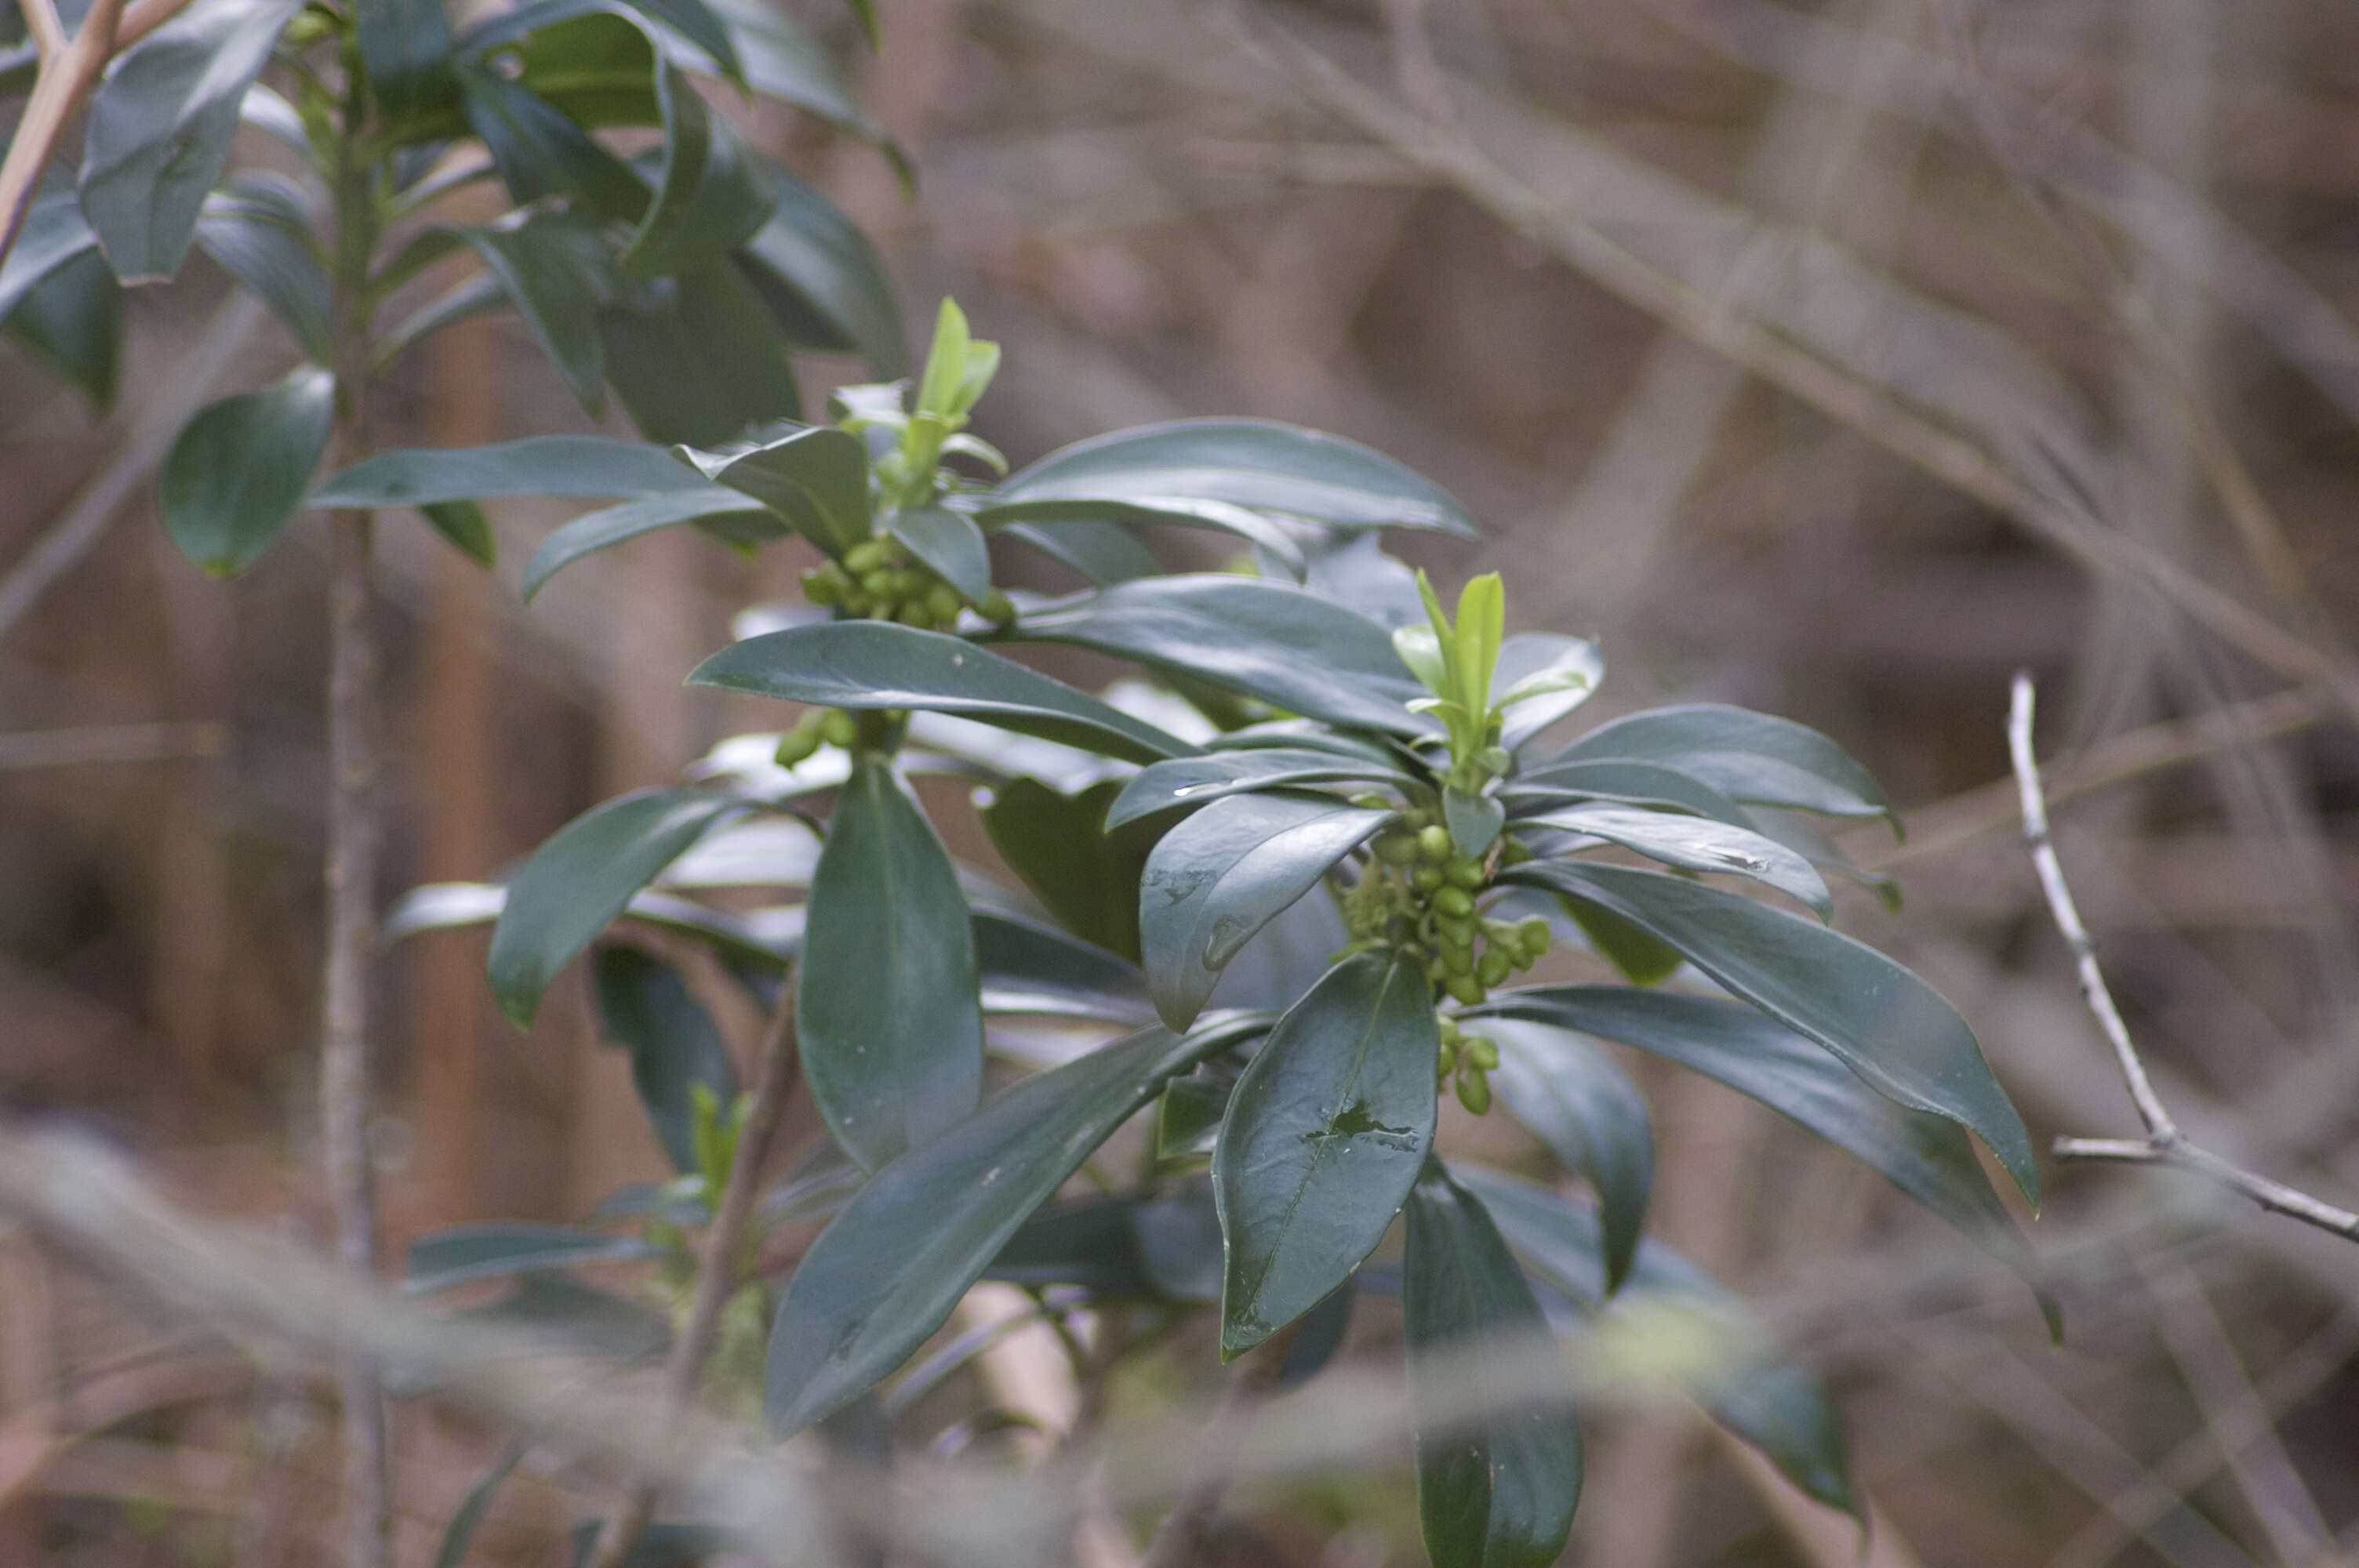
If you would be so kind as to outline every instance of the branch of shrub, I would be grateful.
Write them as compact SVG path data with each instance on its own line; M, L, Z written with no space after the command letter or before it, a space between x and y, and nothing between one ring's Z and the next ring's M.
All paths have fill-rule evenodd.
M725 1307L743 1282L748 1226L754 1209L761 1168L784 1119L784 1110L799 1075L792 986L785 983L763 1036L751 1108L700 1258L697 1286L687 1321L673 1346L666 1368L665 1399L668 1422L693 1401ZM585 1568L621 1568L647 1530L661 1488L654 1481L636 1480L606 1519Z
M2032 742L2035 696L2031 677L2026 673L2015 676L2008 726L2010 753L2018 787L2025 834L2052 917L2074 958L2082 995L2111 1047L2147 1134L2143 1140L2058 1138L2051 1148L2058 1162L2103 1162L2167 1165L2189 1172L2252 1200L2265 1210L2284 1215L2351 1239L2359 1240L2359 1217L2241 1167L2188 1141L2158 1095L2096 961L2094 945L2080 916L2054 848Z

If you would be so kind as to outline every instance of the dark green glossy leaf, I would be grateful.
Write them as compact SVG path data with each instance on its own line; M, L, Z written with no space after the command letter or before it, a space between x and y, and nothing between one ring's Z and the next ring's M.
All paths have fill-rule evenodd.
M1264 699L1287 711L1349 726L1417 736L1430 729L1403 706L1423 695L1381 628L1305 590L1223 574L1196 574L1130 581L1028 610L1006 639L1075 645L1199 677L1218 687Z
M1445 786L1442 796L1443 818L1458 854L1468 859L1479 859L1486 855L1505 822L1505 808L1495 795L1473 795L1452 784Z
M204 199L221 177L238 123L240 103L265 64L282 28L299 8L300 0L199 0L123 52L91 99L80 176L81 206L119 277L127 284L166 278L177 272L191 241Z
M771 922L744 918L653 890L631 896L623 912L632 919L684 935L705 945L734 972L774 975L782 972L799 937L799 926L783 935ZM496 922L506 903L509 889L495 884L450 882L422 885L404 895L386 916L379 934L387 943L425 931L446 930Z
M1158 1103L1156 1137L1158 1158L1167 1160L1211 1155L1243 1065L1232 1057L1221 1057L1199 1065L1196 1070L1168 1084Z
M886 518L886 530L904 544L916 557L945 579L971 603L980 604L991 592L991 566L987 543L973 518L938 504L897 510Z
M496 564L496 541L488 517L480 505L471 501L427 503L418 509L435 530L458 549L486 567Z
M1172 497L1159 502L1076 500L1046 500L985 503L975 513L977 524L993 532L1016 523L1099 522L1129 527L1168 525L1218 531L1251 544L1291 579L1300 582L1306 567L1300 544L1286 524L1261 513L1220 502Z
M671 29L710 57L726 78L743 83L744 75L733 32L703 0L623 0L632 10Z
M973 1109L980 1092L983 1050L977 963L970 919L955 871L925 816L888 761L863 754L840 795L810 889L802 958L797 968L797 1018L805 1081L835 1139L866 1169L875 1171L908 1148L919 1146Z
M354 8L354 33L371 93L377 104L383 132L397 142L449 121L458 109L459 87L452 63L453 31L444 0L369 0Z
M1120 781L1106 780L1075 795L1066 795L1032 778L1019 777L997 787L980 815L995 848L1060 923L1069 930L1132 961L1139 961L1139 881L1155 835L1148 831L1110 832L1104 825L1108 805L1123 787Z
M743 493L719 486L701 486L693 490L646 497L587 514L560 527L546 537L527 564L521 584L521 596L528 603L553 575L563 568L597 552L662 528L715 516L767 517L767 510L746 506Z
M511 881L492 941L488 964L493 990L504 1011L521 1026L529 1025L548 988L562 968L607 926L640 890L717 822L746 806L740 797L704 790L651 789L619 796L577 817L546 841Z
M1136 1199L1100 1196L1043 1206L1017 1229L995 1257L983 1277L1037 1290L1060 1285L1082 1288L1099 1299L1143 1299L1158 1293L1141 1254L1139 1234L1134 1221Z
M645 27L621 9L582 9L566 0L558 5L535 4L494 17L486 37L497 36L498 43L476 41L477 49L502 46L513 51L516 82L582 128L660 124L663 112L657 87L658 54Z
M1320 750L1287 747L1254 747L1153 763L1124 785L1106 815L1107 825L1116 827L1169 809L1202 806L1230 795L1309 784L1361 782L1405 785L1409 776L1396 765Z
M1222 968L1254 933L1312 889L1336 862L1393 818L1390 811L1351 806L1321 795L1239 795L1219 800L1174 827L1154 847L1142 875L1139 926L1144 961L1158 1012L1172 1027L1186 1028L1208 1000Z
M713 0L711 8L728 30L752 91L801 108L844 130L872 141L882 141L882 135L865 116L844 77L825 48L807 30L766 0Z
M1605 801L1660 809L1676 809L1742 828L1753 826L1753 818L1739 805L1711 786L1680 771L1648 762L1602 761L1556 763L1511 778L1501 791L1513 820L1586 801Z
M1471 536L1473 530L1463 511L1447 492L1379 452L1340 438L1270 421L1242 419L1190 419L1121 431L1068 446L1014 476L997 493L1000 501L1125 500L1148 504L1173 498L1209 500L1310 518L1346 527L1400 526L1440 529Z
M1889 809L1873 776L1826 737L1790 721L1741 708L1717 705L1695 705L1648 710L1611 721L1585 734L1550 759L1549 769L1565 762L1608 760L1649 762L1685 773L1739 802L1847 816L1889 815Z
M1143 975L1134 965L1100 946L1052 928L1003 914L977 911L973 919L984 1011L991 1013L1027 1013L1089 1018L1136 1026L1153 1019Z
M1500 1065L1489 1076L1501 1102L1569 1172L1586 1180L1598 1195L1604 1234L1605 1290L1617 1290L1628 1273L1643 1231L1654 1170L1654 1148L1647 1103L1636 1087L1607 1054L1576 1034L1497 1014L1472 1027L1495 1037L1501 1048Z
M1019 540L1100 588L1159 574L1162 566L1150 550L1127 531L1110 524L1085 522L1010 525L1001 530L1001 536Z
M1556 903L1597 951L1634 985L1650 988L1668 979L1687 963L1683 953L1598 903L1559 897Z
M0 267L0 317L8 317L44 279L97 245L97 238L82 212L78 194L70 187L60 184L38 193L28 206L17 237Z
M612 221L636 223L644 217L651 200L646 183L625 164L556 108L495 70L464 64L459 69L468 124L484 145L513 200L521 206L560 196L582 204L590 213Z
M1530 819L1531 825L1581 834L1626 848L1660 862L1684 870L1737 875L1756 880L1807 905L1823 920L1832 920L1833 904L1823 881L1804 856L1755 831L1697 816L1653 811L1608 802L1562 806Z
M603 243L590 231L562 217L534 212L516 222L463 228L453 231L484 262L582 406L594 416L603 409L605 377L604 350L599 330L600 308L607 293Z
M765 224L771 204L766 181L740 136L726 121L710 110L679 71L666 65L656 76L664 135L656 193L641 225L620 257L623 265L642 279L676 272L692 265L719 261ZM701 0L684 0L701 11Z
M1417 1177L1433 1136L1438 1035L1430 989L1418 962L1370 951L1341 962L1283 1016L1239 1082L1217 1141L1212 1171L1227 1250L1221 1322L1223 1358L1241 1354L1307 1311L1337 1286L1380 1241Z
M934 1333L1019 1227L1120 1124L1151 1099L1166 1079L1235 1042L1242 1026L1211 1027L1181 1039L1155 1027L1115 1042L1058 1069L1024 1080L983 1105L973 1115L887 1165L868 1181L806 1254L789 1281L769 1341L764 1407L772 1431L783 1437L839 1409L896 1367Z
M1582 1481L1582 1448L1570 1381L1532 1292L1482 1202L1451 1181L1438 1163L1430 1164L1408 1198L1402 1303L1412 1398L1428 1406L1452 1394L1435 1365L1474 1354L1527 1353L1516 1380L1530 1379L1531 1401L1462 1422L1419 1422L1415 1445L1418 1501L1423 1541L1434 1568L1547 1568L1564 1548Z
M1699 1357L1692 1348L1678 1358L1684 1385L1715 1420L1764 1454L1799 1487L1824 1503L1856 1516L1861 1513L1850 1476L1847 1440L1841 1416L1812 1373L1779 1351L1746 1306L1676 1253L1651 1239L1642 1246L1626 1286L1616 1299L1616 1315L1639 1328L1675 1335L1681 1346L1710 1346L1714 1354ZM1477 1166L1459 1165L1451 1173L1481 1202L1509 1245L1538 1276L1592 1313L1602 1302L1602 1234L1595 1214L1589 1207L1517 1178Z
M1666 1058L1757 1100L1874 1168L1897 1188L1956 1227L1979 1248L2036 1284L2037 1268L2028 1247L1987 1180L1965 1133L1949 1119L1902 1108L1872 1089L1819 1044L1739 1001L1595 985L1533 988L1506 992L1462 1016L1464 1022L1486 1015L1524 1020L1604 1038Z
M604 373L642 433L652 442L710 445L734 439L751 427L799 415L801 395L789 361L789 348L739 266L725 255L691 258L676 276L625 287L597 316Z
M809 541L835 557L873 536L867 452L858 437L833 427L809 427L746 449L707 452L680 448L677 454L712 482L739 490L788 519Z
M817 190L778 169L767 169L771 205L768 218L746 242L742 254L779 325L789 340L813 349L860 353L873 374L888 380L908 374L910 368L904 327L894 289L874 248L833 203Z
M308 498L306 506L376 508L518 496L603 496L641 498L701 493L724 505L742 503L661 450L641 443L592 436L545 436L468 448L401 449L379 454L332 476Z
M263 300L293 332L307 356L316 363L327 364L332 357L332 285L312 237L300 189L283 176L259 171L237 177L205 200L196 232L198 245L246 289Z
M1506 638L1500 647L1494 669L1493 702L1505 709L1499 745L1516 751L1583 704L1601 686L1604 672L1603 654L1595 641L1542 633L1527 633Z
M528 1441L511 1444L488 1472L471 1488L451 1518L437 1551L434 1568L462 1568L474 1535L498 1490L530 1446Z
M874 621L848 621L796 628L741 641L707 660L689 681L812 704L860 709L925 708L961 716L1138 762L1194 752L1194 747L1092 697L957 637Z
M244 570L263 554L301 506L305 489L328 443L333 418L334 384L327 370L303 365L269 388L224 399L204 408L182 430L165 459L159 479L159 506L166 529L184 556L213 576L227 577Z
M112 406L119 378L123 291L106 260L89 247L50 271L23 295L6 319L7 331L89 395L102 410Z
M581 1227L513 1223L453 1227L422 1235L409 1244L403 1289L409 1293L427 1293L468 1281L583 1263L631 1260L654 1255L655 1248L637 1238Z
M2028 1200L2038 1203L2038 1175L2027 1130L1992 1073L1971 1030L1944 999L1908 969L1852 938L1740 896L1663 873L1599 864L1533 861L1502 873L1505 882L1541 887L1608 911L1680 951L1722 987L1824 1045L1877 1091L1902 1106L1947 1117L1982 1138Z
M734 1065L717 1029L673 965L635 947L607 945L594 954L591 971L602 1036L629 1051L635 1085L650 1123L676 1169L685 1173L699 1170L693 1141L695 1087L702 1085L723 1108L734 1103L739 1087Z

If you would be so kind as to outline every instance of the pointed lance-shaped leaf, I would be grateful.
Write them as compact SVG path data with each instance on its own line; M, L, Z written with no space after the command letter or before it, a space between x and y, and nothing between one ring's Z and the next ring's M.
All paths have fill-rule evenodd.
M1200 498L1308 518L1343 527L1397 526L1438 529L1472 537L1474 529L1463 511L1447 492L1385 455L1341 438L1271 421L1220 418L1182 420L1118 432L1067 446L1019 472L997 492L997 500Z
M1122 1122L1150 1101L1167 1079L1253 1033L1254 1024L1224 1023L1180 1038L1157 1027L1125 1037L1053 1071L1023 1080L923 1146L913 1149L870 1178L807 1252L790 1278L769 1339L765 1376L765 1412L772 1431L782 1437L828 1415L875 1384L932 1335L1021 1225Z
M1463 1390L1441 1379L1453 1358L1480 1356L1515 1363L1484 1381L1518 1394L1517 1401L1469 1421L1419 1421L1415 1447L1418 1504L1424 1543L1434 1568L1544 1568L1556 1562L1566 1541L1582 1483L1582 1449L1570 1379L1530 1288L1482 1201L1450 1179L1438 1162L1429 1163L1408 1200L1402 1301L1412 1398L1428 1410Z
M1460 1015L1466 1027L1485 1017L1522 1020L1613 1041L1676 1063L1746 1095L1860 1160L2040 1291L2038 1268L2027 1243L1987 1179L1965 1133L1948 1118L1906 1108L1874 1090L1821 1044L1741 1001L1608 986L1553 986L1506 991ZM2054 1303L2041 1292L2041 1308L2054 1325Z
M208 573L224 578L246 569L265 552L302 504L304 492L327 445L334 417L334 381L328 370L303 364L271 387L223 399L204 408L183 428L165 459L159 478L159 506L166 529L181 552Z
M5 320L7 332L84 392L102 411L112 407L118 384L124 292L104 257L86 248L44 276L20 297Z
M200 247L285 323L313 363L327 364L332 357L332 285L312 235L300 189L284 176L260 170L234 178L205 200L195 234Z
M636 894L715 824L748 806L742 797L708 790L651 789L619 796L577 817L546 841L510 882L491 945L488 965L493 990L504 1011L521 1026L529 1025L547 989L560 970L614 920Z
M1587 1181L1598 1195L1603 1236L1604 1290L1617 1291L1632 1266L1643 1230L1654 1173L1654 1147L1647 1102L1610 1055L1579 1035L1495 1012L1480 1023L1462 1026L1492 1035L1500 1045L1500 1064L1488 1076L1500 1101L1569 1172Z
M1973 1033L1946 1000L1912 972L1857 940L1740 896L1665 873L1593 863L1535 860L1503 871L1502 882L1539 887L1605 910L1681 953L1722 987L1824 1045L1876 1090L1903 1106L1949 1118L1982 1139L2028 1200L2038 1202L2038 1180L2028 1132L1986 1063Z
M1391 811L1351 806L1324 795L1238 795L1217 801L1169 830L1150 852L1140 883L1140 928L1143 957L1158 1014L1173 1027L1186 1028L1210 998L1220 969L1265 924L1311 890L1338 860L1395 817Z
M1756 832L1697 816L1651 811L1613 804L1596 803L1562 807L1527 819L1530 825L1581 834L1617 845L1683 871L1733 874L1753 879L1805 904L1824 922L1832 918L1832 897L1810 861L1783 844Z
M679 448L676 456L712 481L741 491L785 517L814 545L836 558L873 535L867 452L859 437L832 427L810 427L746 449L711 452Z
M1258 747L1156 762L1142 770L1123 787L1107 812L1106 824L1110 828L1169 809L1200 806L1231 795L1310 784L1364 782L1406 786L1411 780L1398 765L1315 750L1280 747Z
M1747 1307L1680 1256L1651 1238L1643 1243L1627 1284L1615 1302L1614 1316L1642 1333L1651 1327L1711 1354L1681 1356L1674 1367L1690 1392L1717 1422L1768 1457L1796 1486L1821 1501L1859 1518L1843 1420L1815 1376L1779 1349ZM1467 1163L1452 1166L1453 1178L1481 1203L1509 1246L1536 1275L1590 1313L1601 1308L1602 1240L1597 1217L1587 1206L1506 1173Z
M1129 581L1030 609L1002 638L1076 645L1193 676L1298 714L1350 727L1409 735L1429 733L1431 726L1404 709L1422 694L1383 628L1317 595L1282 584L1223 574L1191 574Z
M1890 809L1872 775L1827 737L1791 721L1736 708L1719 705L1691 705L1643 711L1599 725L1555 754L1546 765L1603 760L1649 762L1686 773L1739 802L1841 816L1890 816Z
M893 379L908 373L909 355L897 297L880 259L867 240L822 193L775 168L766 166L771 205L766 221L746 241L741 254L780 328L791 341L814 350L860 353L872 374Z
M980 1092L983 1044L976 956L967 908L953 866L924 815L888 760L862 754L841 793L811 884L801 960L797 968L797 1022L805 1078L832 1133L864 1168L875 1171L909 1147L918 1147L973 1109Z
M1420 963L1405 955L1371 951L1343 960L1286 1012L1238 1083L1215 1146L1212 1173L1226 1246L1221 1337L1223 1358L1240 1355L1311 1308L1346 1278L1381 1240L1422 1167L1434 1133L1439 1034L1429 984Z
M648 533L690 522L717 517L751 519L771 515L766 509L748 504L741 492L721 486L704 485L692 490L644 497L585 514L549 534L527 561L520 586L520 595L527 604L559 570L586 557Z
M711 498L717 509L743 505L743 495L712 484L660 449L640 442L590 436L543 436L459 449L406 449L376 454L330 478L304 503L310 508L375 508L520 496L642 498L691 494Z
M690 682L812 704L857 709L920 708L961 716L1129 761L1144 762L1196 752L1188 742L959 637L875 621L844 621L791 629L746 639L712 656L690 676Z
M687 1174L698 1169L693 1136L695 1088L705 1087L721 1108L732 1105L739 1089L734 1065L716 1026L673 965L635 947L614 944L597 950L591 969L602 1036L623 1044L629 1053L635 1087L650 1124L676 1170Z
M166 278L177 272L191 242L204 200L223 173L242 102L302 0L199 0L118 55L90 103L80 177L81 206L120 278L127 284Z

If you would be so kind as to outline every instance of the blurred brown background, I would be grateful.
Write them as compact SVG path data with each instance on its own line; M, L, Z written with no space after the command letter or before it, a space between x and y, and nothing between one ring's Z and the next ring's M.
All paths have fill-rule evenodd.
M1847 893L1843 925L1916 965L1963 1010L2038 1134L2136 1131L2015 836L2001 720L2013 669L2042 676L2044 754L2096 756L2058 807L2060 846L2116 988L2179 1119L2206 1143L2346 1206L2359 1191L2359 934L2353 924L2359 741L2295 653L2343 661L2359 571L2359 15L2329 0L1444 0L1227 8L1135 0L886 0L881 56L816 0L798 12L856 59L865 101L922 171L911 200L875 155L779 115L753 128L840 200L887 255L914 322L949 292L1007 356L977 428L1019 460L1115 425L1212 411L1296 419L1376 444L1450 485L1486 524L1482 547L1402 546L1447 579L1502 568L1517 623L1603 636L1613 673L1594 713L1687 697L1745 702L1821 727L1872 764L1912 821L1904 847L1862 830L1845 842L1903 880L1903 915ZM292 351L202 264L135 301L124 406L104 420L11 349L0 381L0 1108L70 1116L137 1152L186 1203L214 1213L311 1224L308 1063L315 1032L325 554L311 526L231 586L206 582L161 537L144 480L120 507L80 505L150 410L228 354L222 391L275 374ZM1862 1170L1707 1084L1647 1073L1662 1146L1656 1229L1763 1304L1840 1392L1878 1521L1873 1562L1955 1565L2359 1563L2359 1249L2132 1170L2064 1169L2033 1238L2056 1263L2071 1333L2051 1350L2026 1296ZM571 571L526 611L513 587L530 546L572 508L507 503L490 577L402 515L386 523L393 775L387 886L491 874L603 795L664 780L718 737L777 717L679 684L744 603L788 589L802 560L776 550L752 567L696 539L649 538ZM267 1373L109 1394L145 1337L15 1238L0 1235L0 1411L60 1387L120 1422L0 1496L0 1561L108 1563L262 1561L272 1470L326 1428ZM483 988L479 934L419 940L385 962L382 1159L392 1246L424 1225L498 1215L566 1218L659 1159L571 987L528 1037L500 1022ZM1609 1568L1853 1563L1858 1541L1676 1410L1598 1411L1572 1559ZM398 366L381 406L384 439L452 445L585 426L518 326L473 322ZM1418 1563L1400 1469L1275 1498L1233 1545L1239 1563ZM408 1416L418 1562L489 1444ZM26 564L77 514L105 528L33 598ZM809 362L808 401L857 367Z

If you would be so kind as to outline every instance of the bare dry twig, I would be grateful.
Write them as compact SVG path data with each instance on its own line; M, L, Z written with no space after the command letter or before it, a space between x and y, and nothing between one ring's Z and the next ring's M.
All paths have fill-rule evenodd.
M2027 673L2015 679L2008 727L2010 752L2019 789L2025 832L2052 915L2076 962L2082 993L2111 1047L2148 1136L2142 1140L2057 1138L2051 1150L2058 1162L2093 1161L2167 1165L2188 1171L2246 1197L2267 1211L2282 1214L2354 1240L2359 1240L2359 1216L2253 1173L2187 1141L2157 1093L2096 961L2093 943L2080 917L2053 847L2032 743L2034 687Z

